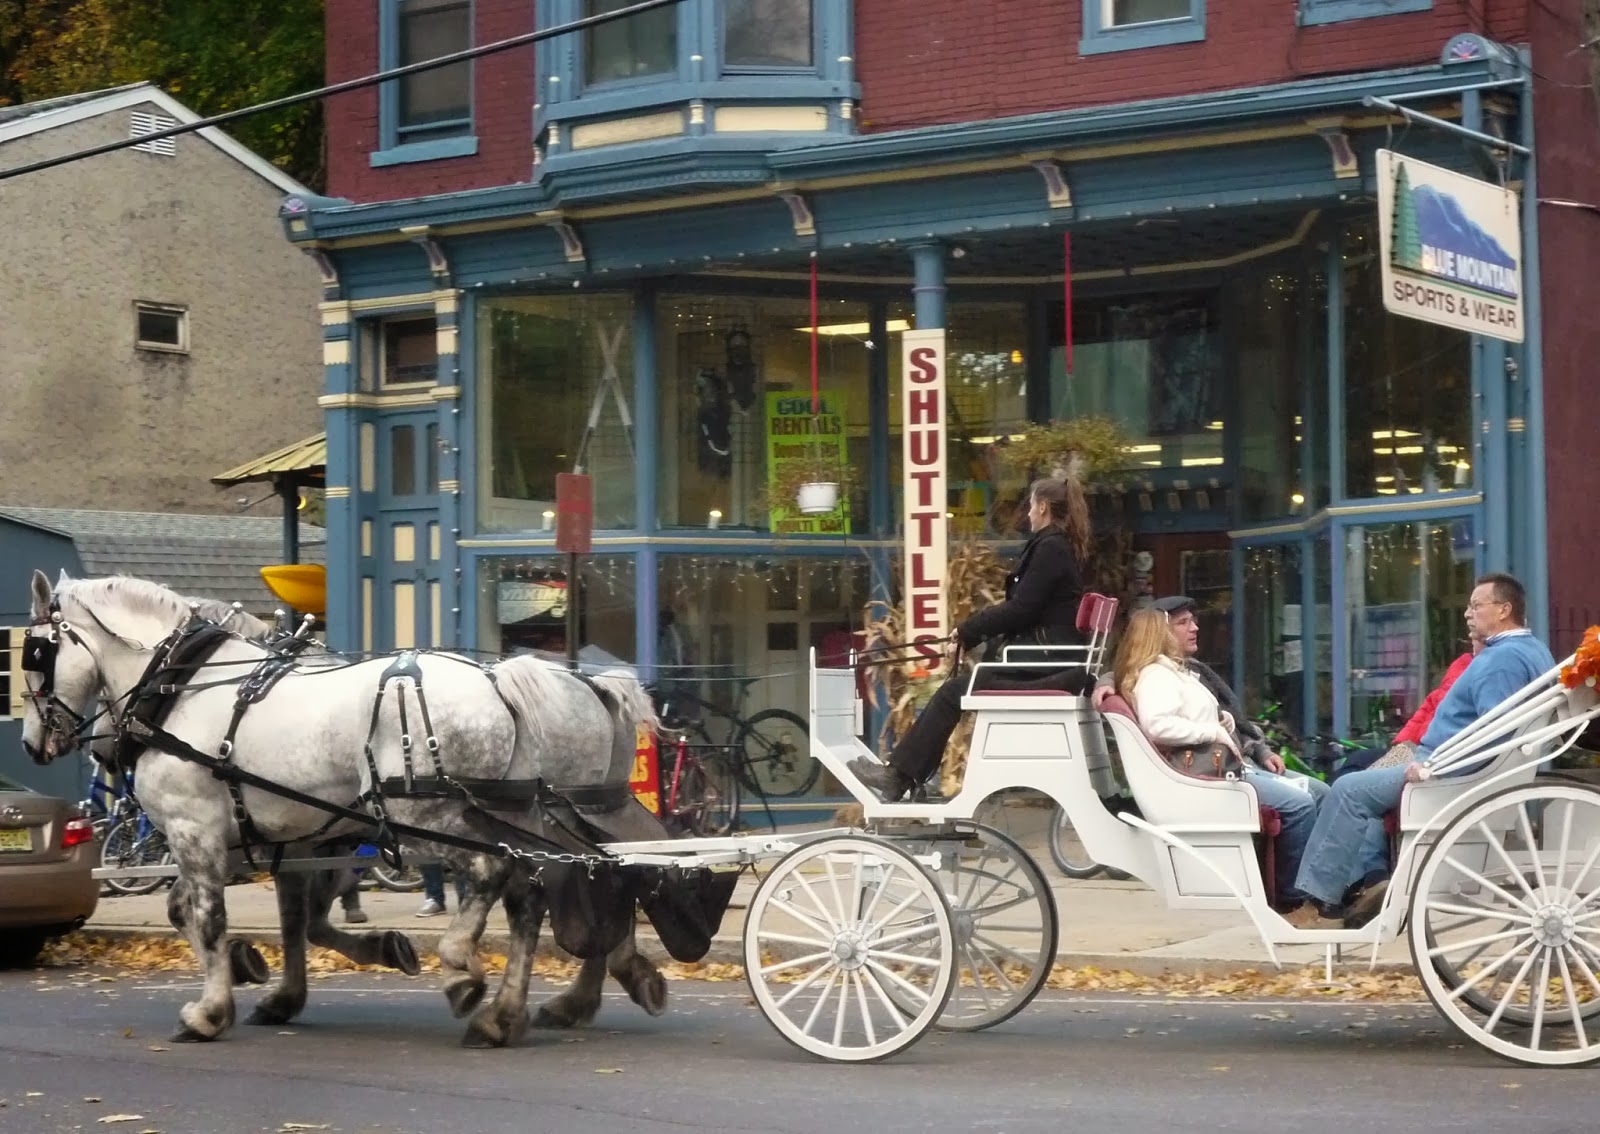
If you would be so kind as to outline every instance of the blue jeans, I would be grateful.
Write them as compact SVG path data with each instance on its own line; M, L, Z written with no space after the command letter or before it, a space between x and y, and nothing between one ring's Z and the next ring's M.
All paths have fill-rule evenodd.
M1349 887L1372 871L1372 852L1374 827L1381 841L1383 816L1398 805L1406 782L1406 765L1387 768L1369 769L1343 776L1332 786L1313 826L1295 884L1297 890L1328 905L1340 903Z
M437 902L441 907L445 907L444 868L440 863L419 866L425 898ZM455 879L455 887L458 903L462 897L465 887L461 878L458 875Z
M1320 780L1310 779L1302 782L1308 790L1302 790L1284 776L1249 766L1244 778L1256 791L1259 803L1278 812L1282 826L1277 841L1277 869L1280 882L1279 902L1299 904L1306 897L1291 883L1300 872L1306 848L1324 801L1331 789ZM1364 877L1371 872L1387 872L1387 842L1381 819L1368 827L1361 840L1358 877Z

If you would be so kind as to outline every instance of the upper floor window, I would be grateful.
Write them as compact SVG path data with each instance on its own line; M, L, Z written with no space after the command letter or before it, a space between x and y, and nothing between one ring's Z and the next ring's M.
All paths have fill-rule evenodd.
M726 0L723 9L723 59L728 69L811 68L814 64L813 0Z
M584 33L585 83L591 85L675 74L677 70L677 5L663 7L587 29ZM594 16L628 7L637 0L586 0L584 16Z
M381 149L371 157L374 165L475 153L477 141L472 136L472 64L466 61L409 75L383 85L380 94ZM472 0L381 0L380 64L386 70L434 59L470 48L472 41Z
M1084 36L1079 48L1083 55L1199 41L1204 40L1205 0L1083 0Z
M135 306L136 322L136 345L139 349L164 352L185 353L189 350L187 312L184 307L166 304L137 302Z
M1434 0L1298 0L1298 22L1302 25L1320 25L1366 18L1432 10Z
M437 376L437 319L430 314L369 321L362 325L361 342L361 384L363 389L376 390L390 387L435 383Z

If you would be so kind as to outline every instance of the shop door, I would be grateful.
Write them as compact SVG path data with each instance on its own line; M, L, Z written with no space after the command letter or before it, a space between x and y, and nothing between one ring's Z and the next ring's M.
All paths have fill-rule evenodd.
M440 571L440 537L437 508L438 478L437 424L430 412L387 416L379 428L379 505L374 553L380 565L374 645L378 651L440 646L443 628Z
M1140 536L1135 542L1136 555L1141 551L1148 554L1148 585L1153 598L1179 594L1187 595L1197 601L1200 630L1199 658L1225 676L1231 674L1233 648L1232 639L1232 608L1234 600L1231 565L1231 543L1225 531ZM1144 562L1136 559L1136 569Z

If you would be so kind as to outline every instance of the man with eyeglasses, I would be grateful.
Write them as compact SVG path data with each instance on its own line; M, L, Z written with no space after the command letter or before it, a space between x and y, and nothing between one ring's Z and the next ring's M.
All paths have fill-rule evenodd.
M1469 634L1483 639L1484 646L1442 699L1411 763L1353 773L1335 782L1319 811L1295 885L1312 899L1284 916L1296 928L1330 928L1342 924L1336 905L1356 877L1363 836L1371 823L1399 805L1406 782L1420 782L1433 753L1457 734L1555 665L1549 650L1526 629L1526 593L1519 581L1509 574L1491 573L1478 578L1465 613ZM1342 921L1346 927L1358 927L1379 912L1387 882L1368 887L1351 905Z

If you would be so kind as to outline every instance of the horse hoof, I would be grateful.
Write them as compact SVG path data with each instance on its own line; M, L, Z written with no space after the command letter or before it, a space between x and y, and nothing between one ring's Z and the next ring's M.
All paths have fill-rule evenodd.
M298 1010L292 1011L286 1007L273 1004L264 1000L255 1006L245 1022L253 1026L269 1026L286 1024L298 1016Z
M548 1006L541 1006L534 1017L532 1026L541 1029L567 1029L587 1025L593 1021L597 1008L576 1016L570 1015L563 1011L554 1011Z
M482 1001L486 988L486 983L482 980L465 979L445 989L445 994L454 1016L460 1018L467 1016Z
M217 1037L213 1035L206 1035L184 1024L171 1036L171 1042L180 1043L196 1043L213 1042Z
M232 979L235 984L266 984L270 977L270 969L264 957L258 949L250 942L235 938L229 945L229 957Z
M650 972L637 979L630 991L631 998L652 1017L661 1016L667 1008L668 989L664 977L659 971L652 968Z
M527 1028L527 1018L525 1014L509 1023L501 1020L497 1011L490 1009L474 1014L462 1039L462 1046L476 1048L495 1048L508 1046L517 1043L525 1036Z
M420 973L421 967L417 954L408 937L398 931L385 931L380 940L380 949L383 964L409 976L415 976Z

